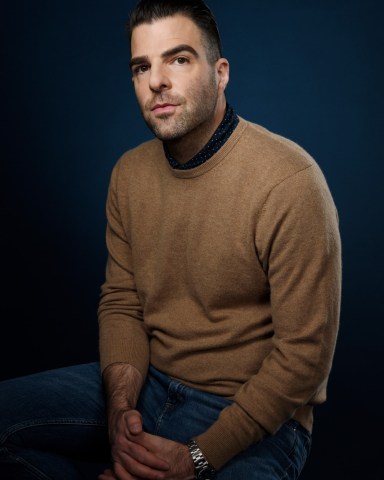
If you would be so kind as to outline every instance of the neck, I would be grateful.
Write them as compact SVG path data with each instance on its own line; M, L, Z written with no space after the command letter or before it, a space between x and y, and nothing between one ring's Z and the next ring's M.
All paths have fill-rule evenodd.
M212 116L186 135L181 138L166 142L167 147L172 156L181 164L185 164L199 152L208 142L220 124L224 117L226 109L226 101L224 96L219 99Z

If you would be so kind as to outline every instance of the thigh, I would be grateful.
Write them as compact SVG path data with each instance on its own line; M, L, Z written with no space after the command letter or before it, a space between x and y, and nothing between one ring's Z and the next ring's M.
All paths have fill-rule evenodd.
M302 428L298 422L291 420L282 426L276 434L268 437L263 441L250 447L245 451L235 457L222 468L217 476L218 480L236 480L240 478L263 480L296 480L299 476L303 468L309 452L311 443L311 435L306 430Z
M19 447L48 451L74 457L91 458L95 457L99 458L109 452L104 405L104 400L98 362L53 370L5 381L0 383L0 445L15 449Z
M179 442L184 443L208 429L217 419L221 410L232 403L232 401L190 388L170 378L151 367L139 401L138 407L143 416L145 429L151 433ZM297 480L304 465L310 449L311 436L297 421L291 420L282 426L276 434L268 437L263 441L250 447L227 463L218 473L217 480L237 480L241 479L274 480Z

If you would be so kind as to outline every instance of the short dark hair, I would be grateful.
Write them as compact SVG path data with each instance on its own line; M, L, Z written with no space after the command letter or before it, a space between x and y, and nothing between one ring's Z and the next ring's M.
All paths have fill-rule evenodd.
M145 23L151 23L156 20L180 14L189 18L193 21L203 34L203 43L207 53L208 61L213 64L222 56L222 48L220 36L216 21L209 7L205 4L203 0L141 0L131 12L128 24L130 38L135 27Z

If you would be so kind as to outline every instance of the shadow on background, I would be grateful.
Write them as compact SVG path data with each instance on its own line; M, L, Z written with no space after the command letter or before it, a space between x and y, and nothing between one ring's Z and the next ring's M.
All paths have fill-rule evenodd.
M3 305L0 359L0 379L98 359L96 311L100 286L103 280L106 252L104 243L106 191L112 167L121 153L152 136L141 120L130 85L129 50L123 26L133 1L98 2L66 0L14 2L4 6L1 19L4 50L2 58L2 176L5 186L3 226ZM382 206L383 152L383 15L381 1L318 1L310 0L241 2L240 10L216 0L208 2L217 16L223 39L224 51L231 64L231 80L226 94L239 115L299 143L315 158L325 173L339 211L344 261L344 277L341 328L329 389L329 401L317 409L312 454L302 476L303 480L382 478L380 465L381 445L376 441L376 431L383 422L383 282L383 210Z

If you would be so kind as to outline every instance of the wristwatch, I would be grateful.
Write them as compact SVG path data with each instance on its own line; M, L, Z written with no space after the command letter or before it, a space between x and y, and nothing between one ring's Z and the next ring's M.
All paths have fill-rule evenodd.
M216 471L208 462L203 453L194 440L190 440L187 445L193 461L195 470L195 479L200 480L212 480L216 478Z

